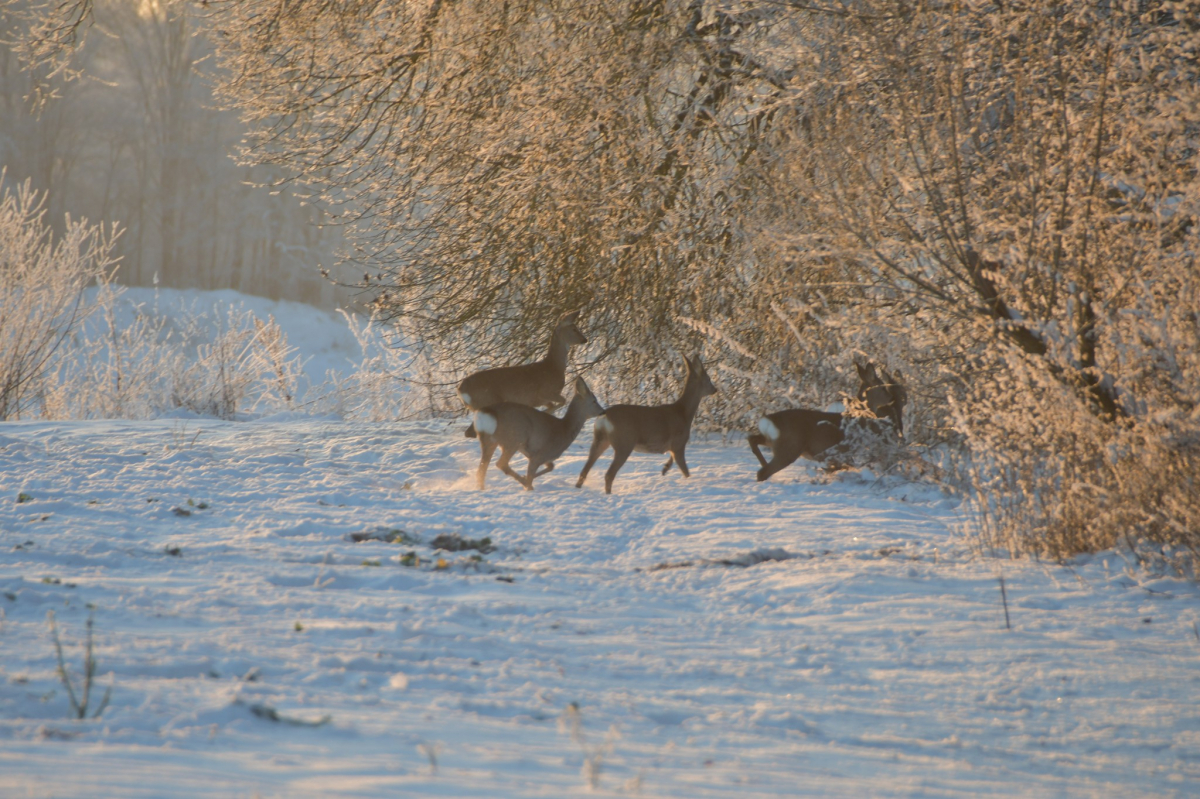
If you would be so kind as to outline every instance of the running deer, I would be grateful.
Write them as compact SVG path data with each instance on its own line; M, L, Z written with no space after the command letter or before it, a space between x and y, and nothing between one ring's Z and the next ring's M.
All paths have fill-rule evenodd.
M458 394L470 410L476 411L501 403L515 403L535 408L540 407L553 410L565 402L562 392L570 347L588 342L577 326L579 310L563 315L551 335L548 353L544 359L526 364L489 369L474 373L463 380L458 387ZM466 438L476 437L476 426L472 423L465 432Z
M528 490L533 490L533 480L554 469L554 462L576 438L587 419L600 415L605 411L581 377L576 377L574 384L575 393L563 418L559 419L550 414L525 405L511 402L503 402L476 412L474 426L478 433L481 449L481 460L477 475L477 487L484 489L486 472L496 448L501 448L501 455L497 463L499 469L519 482ZM524 454L529 462L525 478L509 467L509 461L518 452Z
M851 418L841 414L805 409L790 409L766 415L758 423L759 432L748 435L749 446L761 465L756 480L764 481L802 457L818 461L824 453L843 442L852 427ZM862 364L855 362L862 383L858 395L877 419L890 421L896 434L902 437L902 413L908 395L899 380L899 373L894 377L881 367L877 369L884 377L880 378L873 363ZM864 436L877 439L884 433L877 424L860 425ZM763 456L759 446L771 447L773 457L769 463ZM864 423L874 420L860 419Z
M691 476L685 460L685 448L690 436L690 430L701 400L717 392L698 355L694 360L685 357L687 376L681 397L673 404L654 406L620 405L610 407L594 424L594 438L587 461L575 485L581 488L591 468L599 457L611 446L614 450L613 459L605 475L605 493L611 494L615 476L632 452L671 453L662 470L664 476L675 463L685 477Z

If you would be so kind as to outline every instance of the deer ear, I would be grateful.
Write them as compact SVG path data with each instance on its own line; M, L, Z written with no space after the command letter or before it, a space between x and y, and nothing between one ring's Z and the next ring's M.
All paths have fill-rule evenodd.
M571 323L573 324L577 322L580 314L580 310L578 309L573 311L569 312L562 317L562 321Z

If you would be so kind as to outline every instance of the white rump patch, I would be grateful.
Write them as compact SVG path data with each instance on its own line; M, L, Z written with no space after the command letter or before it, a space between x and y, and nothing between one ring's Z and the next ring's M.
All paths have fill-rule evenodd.
M764 417L758 422L758 427L761 433L769 439L773 441L778 439L780 435L780 429L768 418Z
M458 393L463 403L469 406L471 405L471 397L467 392L463 391L459 391Z
M497 428L497 418L489 413L480 411L475 414L475 425L477 432L484 434L490 435L494 434Z
M594 424L594 429L596 433L602 433L606 435L613 433L614 428L611 422L607 419L606 415L601 415L596 420Z

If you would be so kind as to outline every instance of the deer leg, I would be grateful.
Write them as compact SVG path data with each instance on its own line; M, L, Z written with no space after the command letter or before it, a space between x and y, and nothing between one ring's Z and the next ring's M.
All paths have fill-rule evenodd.
M551 461L533 475L535 477L539 477L553 470L555 466L554 462Z
M632 452L632 446L628 449L614 447L614 457L605 475L605 490L606 494L611 494L613 482L617 473L626 461Z
M675 462L675 458L674 453L670 453L666 464L662 467L661 474L665 476Z
M677 451L673 452L675 462L685 478L690 477L690 472L685 459L685 445L681 445Z
M766 480L774 474L780 471L795 462L801 453L797 450L793 450L789 448L774 447L772 460L768 463L764 463L762 468L757 473L757 480L761 482Z
M576 485L577 488L582 487L590 470L600 456L608 449L609 445L607 438L595 437L590 449L588 458L577 480Z
M497 445L495 441L489 438L480 438L481 452L481 461L477 471L477 488L480 490L484 489L486 472Z
M533 480L540 474L537 470L538 465L531 457L528 461L527 473L524 482L525 488L528 490L533 490Z
M760 433L756 433L748 436L748 443L753 453L759 462L761 467L767 467L768 463L760 450L760 446L767 446L773 448L769 439L764 435Z
M476 438L477 434L475 426L473 420L468 428L464 432L464 436L468 438Z
M524 478L512 469L509 464L510 459L515 453L502 449L501 456L497 462L497 467L502 471L529 489L530 487Z

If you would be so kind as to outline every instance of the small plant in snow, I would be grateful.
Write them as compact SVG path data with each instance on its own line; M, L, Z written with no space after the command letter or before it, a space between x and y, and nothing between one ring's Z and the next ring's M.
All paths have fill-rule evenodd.
M202 432L202 429L197 429L195 433L189 436L188 428L186 423L178 423L172 426L171 435L172 442L168 445L168 449L178 450L187 449L192 449Z
M29 494L25 492L19 492L16 501L19 504L24 503L30 501L34 499L33 495Z
M609 756L619 735L615 725L610 727L602 744L594 746L589 744L582 728L582 717L578 703L572 701L559 718L559 730L568 732L571 738L582 750L584 758L581 774L593 790L599 787L601 773L605 758Z
M94 657L93 642L94 611L90 612L86 624L86 638L82 692L77 694L65 664L61 643L56 624L54 611L48 611L48 622L55 647L57 662L57 673L67 692L73 716L81 720L88 718L88 713L92 687L97 665ZM90 718L98 718L108 705L111 696L112 686L111 683L100 704Z

